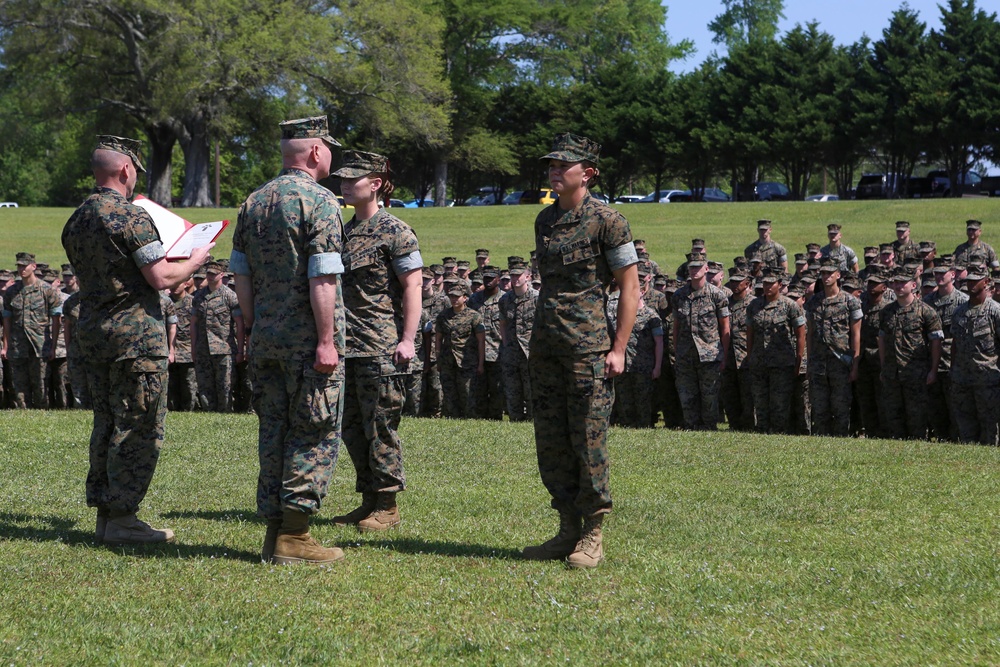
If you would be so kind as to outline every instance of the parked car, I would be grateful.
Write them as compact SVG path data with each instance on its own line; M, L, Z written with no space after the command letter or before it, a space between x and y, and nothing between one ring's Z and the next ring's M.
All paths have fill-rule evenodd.
M673 189L664 189L662 190L654 191L641 198L637 203L669 203L671 194L683 193L684 191Z
M490 192L469 199L465 204L476 206L492 205L497 203L497 194Z
M760 182L755 185L754 192L754 201L787 201L793 199L789 188L782 183L774 182Z
M407 208L414 208L433 207L435 202L431 199L416 199L416 198L406 202L404 205Z
M615 201L618 203L637 203L643 199L643 195L620 195Z
M805 201L820 202L824 202L839 201L839 196L835 194L815 194L817 195L812 195L805 198Z
M558 198L552 189L543 188L539 190L527 190L523 192L520 200L520 204L539 204L548 205L554 203Z
M960 195L980 195L995 196L1000 195L1000 176L982 176L978 171L970 170L964 176L958 189ZM945 170L935 170L928 173L928 178L939 179L944 185L945 197L952 196L953 188L950 176Z
M520 201L523 191L512 191L505 196L501 202L501 204L506 205L518 205Z
M18 203L14 202L0 202L0 208L18 208Z
M705 188L702 194L701 202L731 202L732 198L729 194L718 188Z
M864 199L896 197L901 193L904 177L898 174L869 173L863 174L856 189L855 198L859 200Z
M951 181L946 172L938 170L929 172L927 176L922 177L910 176L901 182L901 195L912 198L926 198L949 197L951 193Z
M407 205L403 200L393 198L389 200L391 208L403 208Z

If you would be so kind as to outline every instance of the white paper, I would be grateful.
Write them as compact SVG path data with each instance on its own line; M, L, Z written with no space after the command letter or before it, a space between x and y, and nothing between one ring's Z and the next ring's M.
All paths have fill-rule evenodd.
M190 226L189 222L153 201L141 195L136 195L133 204L146 210L152 219L159 233L161 241L165 249L169 249L180 239Z
M189 258L193 250L210 244L226 225L225 220L207 223L195 224L184 234L178 239L174 246L167 250L167 259L184 258Z

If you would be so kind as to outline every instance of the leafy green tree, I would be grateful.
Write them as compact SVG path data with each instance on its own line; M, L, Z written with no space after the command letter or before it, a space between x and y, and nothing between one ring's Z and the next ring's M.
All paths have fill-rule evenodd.
M823 166L832 170L838 194L846 199L855 180L855 172L866 153L867 145L863 138L869 134L859 121L858 103L855 92L866 63L871 56L870 43L866 37L850 46L836 48L829 63L833 73L833 89L830 109L833 120L828 136L818 147L819 158Z
M730 50L738 46L760 41L774 40L778 32L778 22L783 18L784 0L721 0L725 10L708 24L709 30L714 33L713 42L723 44Z

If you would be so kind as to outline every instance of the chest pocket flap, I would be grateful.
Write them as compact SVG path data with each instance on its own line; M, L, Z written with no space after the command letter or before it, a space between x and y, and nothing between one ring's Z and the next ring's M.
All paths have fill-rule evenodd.
M569 243L560 245L560 251L564 265L572 264L590 259L594 257L598 254L591 242L590 238L585 237Z

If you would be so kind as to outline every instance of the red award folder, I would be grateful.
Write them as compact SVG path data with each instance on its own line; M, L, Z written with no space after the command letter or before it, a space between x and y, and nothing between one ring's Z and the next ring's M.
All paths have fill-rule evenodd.
M205 223L194 224L140 194L134 196L133 204L147 210L157 229L166 252L166 258L169 260L189 258L193 250L214 242L229 224L228 220Z

